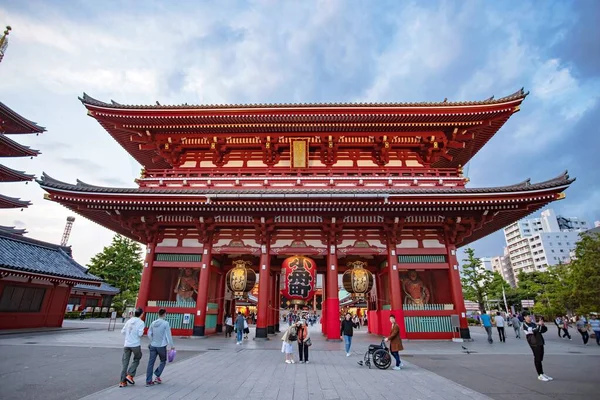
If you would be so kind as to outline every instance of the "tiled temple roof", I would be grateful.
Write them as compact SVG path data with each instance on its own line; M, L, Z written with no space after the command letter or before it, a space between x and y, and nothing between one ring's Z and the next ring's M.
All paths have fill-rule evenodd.
M17 198L10 197L0 194L0 209L3 208L25 208L31 205L32 203L28 201L21 200Z
M41 154L38 150L34 150L27 146L22 145L15 141L9 138L4 134L0 133L0 157L21 157L30 156L32 157Z
M177 105L125 105L111 100L111 104L93 98L85 93L79 98L82 103L89 105L108 108L121 109L224 109L253 108L257 109L264 108L310 108L314 107L325 108L331 108L390 107L449 107L499 104L511 101L525 98L528 94L523 88L510 95L496 99L493 96L485 100L475 101L450 102L446 100L439 102L388 102L382 103L378 102L374 103L288 103L232 104L189 105L188 103Z
M27 181L31 181L35 179L35 176L27 174L23 171L14 170L4 165L0 164L0 182L10 182Z
M102 282L101 286L99 287L93 285L85 284L78 284L73 287L73 290L84 291L88 290L88 291L97 293L110 294L116 295L116 294L120 293L120 289L112 286L105 282Z
M3 232L12 234L17 235L23 235L28 232L24 229L19 229L13 226L14 227L8 226L1 226L0 224L0 231L4 231Z
M41 179L36 181L44 188L55 189L73 192L88 193L147 195L195 195L230 194L234 195L241 194L263 194L267 196L271 194L352 194L357 193L357 188L273 188L231 189L159 188L116 188L91 185L78 180L76 184L70 184L55 179L43 173ZM569 177L568 172L564 173L550 180L532 184L529 179L514 185L482 188L449 188L445 187L437 188L430 187L408 188L360 188L360 194L376 194L380 193L393 194L412 194L416 195L429 194L446 194L450 195L457 194L498 193L535 191L563 186L571 184L575 179Z
M4 103L0 102L0 132L7 134L18 134L41 133L45 131L45 128L23 117L5 105Z
M54 277L65 278L72 280L91 284L100 283L101 279L93 275L88 273L86 268L77 263L70 255L70 249L57 245L25 237L25 236L10 233L6 231L0 230L0 269L8 270Z

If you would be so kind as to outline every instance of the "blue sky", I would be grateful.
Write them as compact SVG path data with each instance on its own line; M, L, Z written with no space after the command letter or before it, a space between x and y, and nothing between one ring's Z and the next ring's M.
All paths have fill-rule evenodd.
M507 185L531 177L534 182L554 177L566 169L577 178L564 200L552 206L558 213L583 217L591 223L600 218L600 133L600 29L594 17L600 15L600 1L429 1L425 2L377 1L266 1L170 2L66 1L58 2L5 0L0 3L0 24L12 24L11 42L0 68L0 100L16 111L48 128L42 136L18 138L20 142L43 151L35 160L2 160L7 166L39 175L44 171L61 180L130 187L140 168L85 111L77 98L83 91L99 99L138 104L207 103L349 101L410 101L473 100L510 94L522 87L531 92L522 107L466 168L473 187ZM2 193L35 201L33 208L1 212L0 224L25 226L33 237L59 242L68 210L42 199L43 193L36 184L2 184ZM110 241L112 233L80 217L75 223L71 241L76 259L84 263ZM480 257L502 254L503 236L498 232L472 245Z

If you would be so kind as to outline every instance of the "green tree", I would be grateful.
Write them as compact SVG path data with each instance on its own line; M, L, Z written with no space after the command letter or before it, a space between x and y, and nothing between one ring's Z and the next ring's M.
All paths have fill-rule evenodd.
M475 257L474 249L468 248L465 251L467 258L463 260L461 281L463 290L463 295L465 299L477 302L480 310L483 314L485 311L485 300L488 295L490 289L490 285L494 279L492 272L485 269L481 264L480 258Z
M91 259L89 265L89 272L100 277L109 284L120 289L120 293L113 298L113 305L119 313L123 311L126 306L133 306L135 302L139 288L143 263L141 255L141 247L137 242L120 235L115 235L112 240L112 243Z
M584 234L581 235L581 239L577 244L575 252L576 258L570 265L570 269L569 284L572 290L570 294L574 309L578 313L600 312L600 234L596 233L592 234Z

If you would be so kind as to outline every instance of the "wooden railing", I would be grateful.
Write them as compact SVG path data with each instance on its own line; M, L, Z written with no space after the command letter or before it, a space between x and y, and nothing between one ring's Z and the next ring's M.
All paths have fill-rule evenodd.
M421 317L413 316L411 317L404 317L405 326L406 332L412 333L425 332L452 332L451 316L433 316Z

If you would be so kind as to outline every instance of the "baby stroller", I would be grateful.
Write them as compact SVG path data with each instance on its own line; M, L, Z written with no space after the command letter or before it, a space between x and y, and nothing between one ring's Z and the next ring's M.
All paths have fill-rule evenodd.
M357 363L362 366L367 366L370 370L371 366L371 358L373 364L379 369L387 369L391 364L391 356L385 343L383 339L380 345L370 345L367 351L364 356L364 360Z

